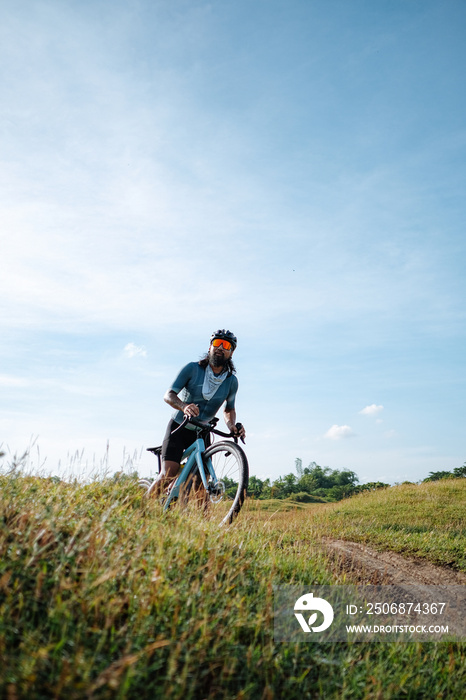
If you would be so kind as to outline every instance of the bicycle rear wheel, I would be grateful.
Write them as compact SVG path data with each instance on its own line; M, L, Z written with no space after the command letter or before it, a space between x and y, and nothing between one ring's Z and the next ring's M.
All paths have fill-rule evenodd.
M207 468L210 459L217 480L215 484L210 471L208 471L208 489L215 514L221 518L220 524L230 524L240 510L245 500L249 476L249 471L247 458L240 446L233 442L221 441L208 447L203 455Z

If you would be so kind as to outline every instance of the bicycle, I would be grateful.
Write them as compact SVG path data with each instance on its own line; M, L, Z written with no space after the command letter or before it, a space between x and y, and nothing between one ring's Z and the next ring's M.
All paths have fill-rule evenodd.
M205 493L221 519L220 525L232 522L239 512L245 500L249 477L249 469L246 455L238 443L238 439L231 434L216 429L217 417L207 423L193 417L185 416L184 420L172 433L176 432L189 423L195 427L197 437L193 444L184 452L181 461L181 471L162 498L163 509L167 510L178 499L187 500L196 478L200 478ZM219 441L206 448L205 441L210 432L225 438L233 438L233 441ZM157 480L139 479L139 484L147 490L147 496L151 494ZM162 472L161 455L162 446L146 449L158 457L158 473Z

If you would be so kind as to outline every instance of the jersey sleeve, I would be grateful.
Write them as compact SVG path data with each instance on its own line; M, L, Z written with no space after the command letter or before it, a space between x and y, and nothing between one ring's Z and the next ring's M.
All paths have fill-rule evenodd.
M185 388L188 382L192 375L192 371L194 363L189 363L181 369L181 370L171 385L169 389L173 391L177 394L184 388Z
M235 409L235 401L236 395L238 388L238 382L237 378L233 374L230 390L226 400L226 405L225 410L229 411Z

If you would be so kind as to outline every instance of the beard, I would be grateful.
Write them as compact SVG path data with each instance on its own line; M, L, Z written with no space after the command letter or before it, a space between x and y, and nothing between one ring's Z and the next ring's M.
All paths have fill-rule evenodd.
M227 363L227 361L222 351L221 353L215 354L212 350L209 354L209 360L210 364L214 367L224 367Z

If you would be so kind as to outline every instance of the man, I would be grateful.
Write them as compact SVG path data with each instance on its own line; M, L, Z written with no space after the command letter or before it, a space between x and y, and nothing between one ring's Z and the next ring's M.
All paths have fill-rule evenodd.
M212 334L208 353L198 362L192 362L184 366L163 398L176 411L168 425L162 448L162 471L158 479L164 483L178 475L182 453L196 440L196 431L189 424L171 436L171 434L186 416L196 417L206 422L212 419L225 401L224 415L225 423L233 435L245 439L245 431L242 426L238 431L236 423L235 399L238 387L232 356L237 345L237 338L230 330L221 329ZM177 395L181 393L181 398Z

